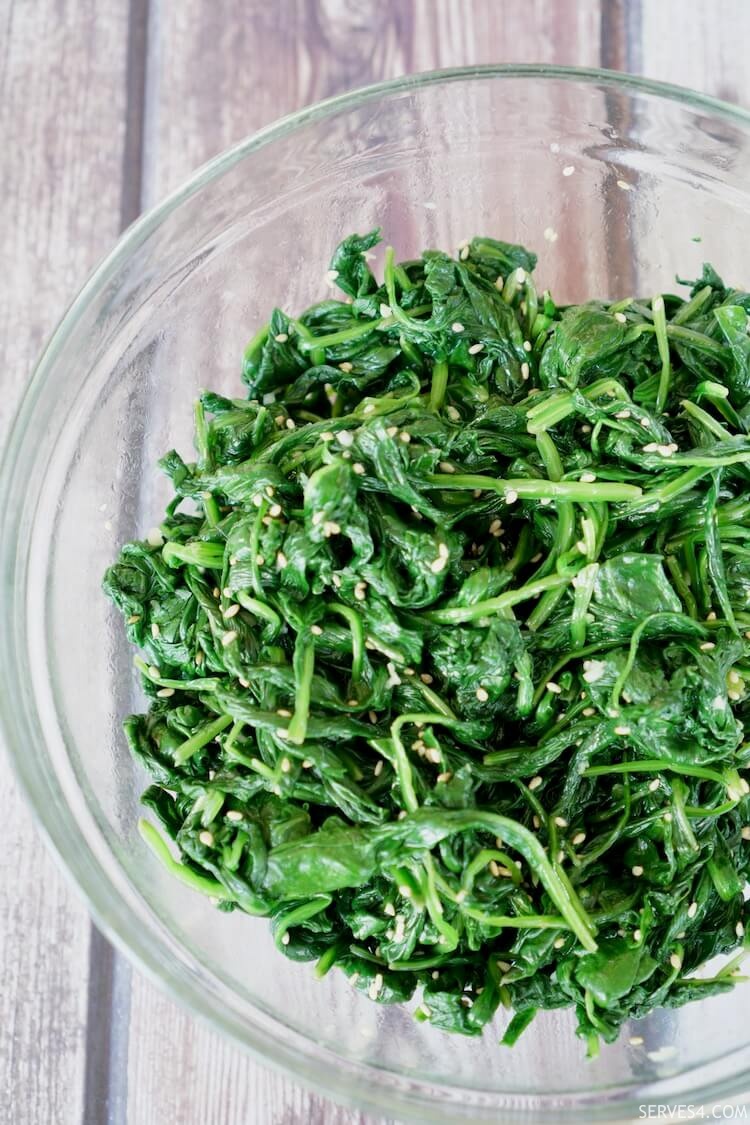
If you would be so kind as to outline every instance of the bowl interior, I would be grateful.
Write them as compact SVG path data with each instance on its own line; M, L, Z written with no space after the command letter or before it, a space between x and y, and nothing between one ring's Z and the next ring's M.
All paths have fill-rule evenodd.
M100 593L100 577L123 541L142 536L160 518L168 490L154 463L170 447L191 453L192 399L204 385L238 397L242 348L275 304L293 312L324 295L329 252L343 235L377 226L404 257L482 233L525 243L540 252L539 279L564 301L672 290L675 272L693 278L707 259L731 280L748 282L744 251L750 231L750 130L742 117L608 77L520 71L452 75L340 101L239 148L196 178L189 190L132 230L68 316L43 362L8 458L4 542L10 626L5 641L13 715L5 721L18 765L40 819L102 921L153 973L236 1037L338 1094L419 1116L496 1119L499 1111L618 1117L640 1101L696 1100L723 1082L728 1089L750 1065L750 1030L740 1016L748 994L743 990L680 1010L657 1013L629 1031L644 1042L630 1045L627 1034L587 1064L570 1014L542 1014L511 1052L497 1046L503 1018L480 1041L452 1038L414 1021L406 1010L372 1005L334 972L318 983L309 966L292 964L276 954L265 921L221 913L173 881L146 851L135 830L144 778L129 758L120 723L141 701L118 617Z

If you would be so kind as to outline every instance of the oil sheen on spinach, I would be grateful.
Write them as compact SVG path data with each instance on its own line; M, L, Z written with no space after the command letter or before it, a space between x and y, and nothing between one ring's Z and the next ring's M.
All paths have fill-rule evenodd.
M415 1017L448 1031L477 1036L502 1005L511 1013L503 1041L511 1045L540 1009L573 1007L590 1053L617 1036L624 1020L728 990L737 978L737 957L715 973L700 970L710 958L741 948L750 852L746 679L750 674L750 294L727 287L709 266L685 297L666 295L562 307L533 284L534 255L519 246L477 237L452 256L435 250L399 264L387 250L382 284L368 265L379 232L346 238L334 253L327 279L341 291L293 317L276 308L246 349L238 398L205 391L195 405L195 457L187 462L173 450L160 462L175 491L159 528L124 548L104 579L105 591L122 613L150 707L124 723L130 749L150 777L142 836L175 876L226 909L268 916L280 952L346 973L352 985L382 1004L418 999Z

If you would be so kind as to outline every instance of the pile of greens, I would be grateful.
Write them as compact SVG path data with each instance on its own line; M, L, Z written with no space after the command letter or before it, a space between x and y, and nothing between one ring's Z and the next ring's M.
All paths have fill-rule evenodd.
M671 295L562 307L534 287L534 254L486 237L398 264L387 250L382 285L369 269L378 231L340 243L327 276L345 298L324 300L294 318L277 309L245 351L246 399L204 392L195 406L195 463L172 451L161 462L175 493L159 528L123 548L103 587L124 617L151 709L125 721L129 747L153 780L143 799L163 830L142 822L142 835L174 874L227 909L268 916L278 948L293 960L315 959L320 976L335 965L374 1001L401 1003L420 990L416 1017L446 1030L478 1035L501 1004L513 1012L503 1042L513 1043L538 1010L573 1006L592 1053L630 1018L725 991L737 980L738 956L713 975L695 973L709 958L741 947L750 856L749 745L742 741L750 663L750 295L727 287L709 266L686 298Z

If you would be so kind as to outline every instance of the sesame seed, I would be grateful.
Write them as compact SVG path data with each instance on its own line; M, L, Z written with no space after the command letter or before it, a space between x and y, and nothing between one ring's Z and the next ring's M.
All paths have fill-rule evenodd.
M586 832L580 831L573 836L572 841L573 845L577 846L584 842L586 838Z
M682 958L676 953L672 953L669 958L670 964L674 969L679 971L682 966Z
M689 906L687 912L687 916L692 919L696 915L698 908L697 902L693 901Z
M204 653L199 650L195 656L195 661L196 665L201 665L204 661Z
M399 435L399 439L403 444L409 444L411 440L411 436L407 431L402 431Z
M585 707L582 712L583 716L588 717L592 717L596 713L595 708L591 707Z
M280 717L287 718L291 718L292 712L285 708L278 708L276 712Z
M351 372L353 369L353 364L347 360L343 362L339 363L338 367L342 372L347 373Z
M289 338L288 334L285 332L281 332L274 336L275 341L281 343L287 342Z
M623 324L627 322L627 319L624 313L619 311L614 314L614 319L620 323Z
M287 558L283 552L279 551L276 556L276 565L278 569L284 569L288 564Z
M337 435L339 444L344 447L348 447L353 446L354 438L350 431L346 430L342 430Z
M356 462L352 465L353 472L358 475L365 475L365 467L362 463Z
M265 558L262 554L258 553L255 558L256 565L260 567L264 566L265 562Z
M596 474L590 471L586 471L581 474L580 479L581 483L594 483L596 480Z
M633 931L633 938L635 942L639 943L642 939L642 931L638 928Z
M422 682L428 685L434 682L434 679L432 675L428 673L421 673L420 678Z
M141 620L141 615L134 614L129 616L126 620L126 624L131 625L136 623Z
M341 528L339 524L334 521L325 521L323 525L323 531L324 537L329 538L341 534Z
M629 1038L630 1045L634 1046L638 1046L643 1045L644 1041L643 1036L634 1035Z
M533 791L543 784L543 780L541 776L537 775L531 779L528 786L529 790Z
M439 466L440 470L445 473L455 473L455 468L450 462L444 461L440 461Z
M619 188L624 191L628 191L632 190L632 185L621 179L617 179L616 183Z
M302 769L307 770L311 769L314 765L313 761L308 758L304 758L302 762Z
M623 736L624 737L630 735L631 731L630 727L626 725L620 725L614 728L614 733L619 736Z
M234 603L226 608L223 612L223 616L228 619L232 618L238 614L240 610L240 604Z
M741 938L745 935L745 929L743 923L739 920L735 928L736 935Z
M175 689L170 687L166 687L157 691L156 695L160 698L169 698L175 694Z
M292 767L291 761L286 757L284 757L281 762L281 771L284 773L288 773L291 771Z
M450 771L446 771L437 775L437 782L446 783L450 781L452 777L452 773Z
M446 413L451 420L456 422L461 420L461 416L460 413L456 407L450 404L446 409Z
M464 325L460 322L457 321L452 323L451 330L455 333L460 333L464 331Z
M568 177L572 175L575 171L575 167L572 165L567 165L562 169L562 173L564 177Z
M664 813L663 820L667 823L671 823L673 818L671 812L668 811Z
M269 515L273 518L278 518L282 513L282 508L278 503L274 503L269 509Z
M562 691L560 685L552 681L548 681L545 686L547 691L551 692L550 693L559 695Z
M714 642L705 642L700 645L700 650L706 652L714 650L716 646Z
M715 611L710 611L707 615L706 620L709 621L716 621L717 619L717 615Z
M286 931L282 936L280 940L282 945L287 946L290 942L290 934Z
M489 698L489 695L485 688L480 687L476 689L476 697L479 702L487 702Z
M556 859L558 863L563 863L565 859L565 853L562 849L557 852Z
M227 647L233 643L237 639L238 635L237 631L233 630L229 630L222 635L221 642L223 647Z
M323 630L318 624L312 625L310 630L312 634L318 636L323 634Z
M496 288L501 291L504 287L504 279L502 275L498 275L494 283Z
M750 841L750 826L744 826L741 830L741 835L742 839L746 841Z
M386 433L391 437L395 437L398 432L398 427L394 426L391 426L386 429Z
M568 821L564 817L560 816L555 816L554 821L555 825L562 828L568 827Z
M160 626L155 622L151 624L151 633L153 638L158 638L160 635Z
M631 412L627 409L616 412L615 416L616 418L625 420L631 418Z
M506 504L510 505L516 502L518 498L518 494L516 490L510 489L505 492L504 497Z
M435 574L442 572L447 567L447 560L444 556L440 556L430 563L430 570Z
M498 877L500 873L500 869L496 861L492 859L488 865L490 873L495 877Z
M532 822L535 829L539 829L541 825L540 818L535 813L532 818Z
M469 255L469 246L464 246L460 251L459 257L463 261L467 259Z
M383 912L386 916L395 917L396 913L396 909L393 903L388 902L384 905Z
M206 846L209 847L213 846L214 842L214 837L212 833L208 830L204 830L199 833L199 841Z
M291 418L287 418L285 424L287 429L292 430L296 429L296 422Z
M381 759L377 761L377 762L374 768L374 776L379 777L383 770L384 766L384 761Z
M644 868L640 865L636 865L631 868L632 876L638 877L642 876L644 872Z
M379 307L380 316L385 319L386 319L392 316L392 310L389 304L381 303Z
M369 415L375 413L376 408L375 403L369 402L364 405L363 411L363 415Z
M530 373L530 368L528 363L524 361L521 365L521 376L524 381L528 380Z
M545 240L551 243L557 242L558 235L554 228L550 227L546 227L543 233L543 236Z
M659 778L655 778L649 783L648 787L649 791L654 792L659 789L661 783Z
M562 948L565 944L566 940L563 936L556 938L553 944L554 948L558 949Z
M532 351L532 343L528 340L523 341L523 349L528 353Z

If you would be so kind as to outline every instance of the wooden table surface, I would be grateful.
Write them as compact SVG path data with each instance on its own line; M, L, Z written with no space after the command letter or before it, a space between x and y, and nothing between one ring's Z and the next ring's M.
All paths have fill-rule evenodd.
M609 67L679 83L749 106L750 80L745 49L750 31L748 0L724 0L720 7L693 0L328 0L0 0L3 33L0 39L0 170L2 187L0 329L4 360L0 368L0 432L8 427L36 356L58 318L92 267L133 219L183 180L197 165L275 118L325 96L408 72L473 63L542 62ZM254 1061L204 1027L129 967L92 925L82 904L46 851L5 770L3 847L0 851L0 1121L23 1125L125 1125L349 1125L374 1120L336 1106Z

